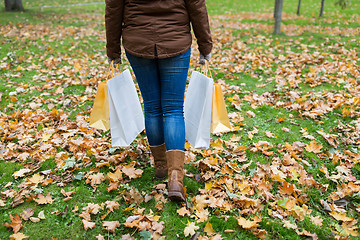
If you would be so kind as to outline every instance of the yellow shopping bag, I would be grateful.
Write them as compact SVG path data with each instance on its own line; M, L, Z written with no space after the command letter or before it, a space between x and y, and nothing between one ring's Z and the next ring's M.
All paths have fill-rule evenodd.
M213 87L212 107L211 126L211 133L214 133L227 132L231 130L230 122L228 116L225 103L223 94L220 85L214 82Z
M110 123L109 104L107 82L109 79L110 73L112 69L114 76L119 72L116 68L113 67L113 63L111 63L110 66L109 71L107 75L106 81L99 83L92 110L90 116L90 123L89 121L90 126L99 129L106 131L110 129Z
M230 121L229 120L224 99L224 97L220 84L214 82L213 87L212 101L211 120L211 133L215 133L226 132L231 131ZM207 75L211 75L209 76L213 79L211 72L208 66L206 68Z

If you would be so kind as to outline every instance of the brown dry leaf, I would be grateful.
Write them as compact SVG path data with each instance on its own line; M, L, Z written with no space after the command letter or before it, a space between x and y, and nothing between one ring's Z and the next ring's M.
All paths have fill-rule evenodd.
M285 181L282 183L282 187L280 187L279 192L280 194L285 195L292 195L294 192L294 185Z
M34 174L32 177L28 178L28 182L31 184L37 185L38 184L44 180L44 176L43 176L39 174Z
M133 179L141 177L141 176L143 172L144 171L140 169L136 169L132 166L125 166L122 168L122 172L126 175L131 179Z
M120 240L137 240L129 234L125 234L124 236L123 234Z
M99 204L87 203L89 204L85 207L81 209L85 211L86 211L91 214L95 214L94 215L98 214L100 209L101 209L101 206Z
M21 218L20 217L17 213L14 218L10 213L10 218L11 222L9 223L3 223L3 226L12 228L14 233L20 232L18 231L23 227Z
M97 240L105 240L105 238L100 234L95 237Z
M116 190L119 186L119 183L117 182L110 182L109 186L106 188L108 192Z
M159 211L163 211L164 203L165 202L160 201L159 200L155 206L155 209L156 207Z
M278 123L283 122L285 120L285 116L279 118L275 121Z
M74 192L75 194L75 191L65 192L65 190L63 189L61 189L61 193L62 193L64 197L70 197Z
M208 220L209 212L207 209L199 209L201 210L197 210L195 213L195 215L196 215L198 219L197 218L197 223L204 222Z
M322 223L324 219L323 219L319 216L316 217L310 216L310 218L313 223L321 228L322 227Z
M188 222L187 226L185 227L184 232L185 237L190 236L192 236L196 233L194 232L200 228L194 224L196 223L194 222Z
M119 204L115 201L106 201L105 204L106 204L106 208L108 208L112 213L114 209L118 209L119 208Z
M296 224L292 224L290 221L283 219L282 221L284 225L284 227L288 228L289 229L298 229L298 226Z
M258 221L256 221L248 220L242 217L238 217L240 218L237 218L238 223L241 227L245 229L249 229L254 228L260 226L258 223L259 222L262 220Z
M28 219L32 222L36 223L41 221L40 218L35 217L31 217Z
M90 185L94 188L95 188L105 180L105 178L103 174L104 173L99 173L91 175L90 175L86 181L86 183L90 183Z
M185 207L183 207L179 209L178 208L177 213L181 216L186 216L184 215L190 216L190 211Z
M120 225L119 221L103 221L103 226L105 230L110 232L115 233L115 229L118 227L120 227Z
M24 211L20 213L21 218L26 221L30 219L29 218L33 216L34 212L34 210L30 208L27 208L23 210Z
M317 142L314 140L312 140L309 145L307 144L305 148L305 150L307 150L309 152L319 153L321 152L321 148L323 147L321 144L317 145Z
M164 228L165 228L164 223L163 221L159 222L153 221L152 223L152 227L151 229L157 233L161 235Z
M90 229L94 228L96 224L94 222L90 222L83 219L82 221L84 226L85 231L89 229Z
M88 211L84 211L78 216L80 217L84 219L84 220L91 221L91 216L89 212Z
M275 138L276 137L275 134L269 131L265 131L265 135L270 138Z
M22 240L30 237L25 235L26 234L20 233L16 233L11 235L10 236L10 240Z
M16 179L20 177L24 177L27 173L31 172L31 170L26 168L22 168L24 169L20 169L20 170L15 172L12 176Z
M48 194L45 196L41 195L43 194L38 194L37 199L35 199L33 200L39 204L52 204L53 202L53 200L50 194Z
M245 113L249 116L248 117L252 118L250 117L255 117L256 116L254 112L250 111L248 111Z
M330 212L329 214L337 220L339 221L343 221L348 222L348 221L352 221L355 219L346 216L346 213L338 212Z
M112 182L118 182L122 180L123 179L122 175L122 171L119 169L117 169L114 173L110 172L107 173L106 178L107 179Z
M291 130L289 128L285 127L281 128L281 130L285 132L289 132Z
M209 222L205 225L204 230L204 232L209 236L211 236L215 234L216 233L212 226L213 225Z

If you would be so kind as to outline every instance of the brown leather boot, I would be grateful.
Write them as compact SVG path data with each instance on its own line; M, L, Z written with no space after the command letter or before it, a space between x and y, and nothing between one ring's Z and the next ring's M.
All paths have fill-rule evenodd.
M166 178L167 172L168 172L166 155L165 152L166 152L166 148L165 144L161 144L163 145L155 146L150 146L150 149L154 159L154 164L156 172L155 173L155 177L157 180L161 180L165 178Z
M171 150L166 152L166 157L168 161L168 196L171 200L176 201L186 201L183 184L184 170L184 166L185 152L180 150Z

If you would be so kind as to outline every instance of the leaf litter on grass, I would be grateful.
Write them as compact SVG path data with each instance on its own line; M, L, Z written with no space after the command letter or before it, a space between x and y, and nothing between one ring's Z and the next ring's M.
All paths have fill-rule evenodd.
M233 132L214 135L210 150L196 150L187 144L186 163L198 169L196 175L187 170L186 175L204 186L194 194L187 194L188 204L179 206L177 213L184 227L179 236L197 235L199 239L220 239L242 229L261 239L272 238L278 234L266 225L279 221L282 227L309 238L318 239L318 235L343 239L358 235L360 177L359 168L359 132L360 128L359 113L360 98L358 58L359 41L355 39L356 30L351 28L286 25L284 31L288 34L287 41L270 36L272 25L260 23L239 23L243 19L254 19L253 15L223 15L211 17L215 43L211 65L218 81L224 91ZM20 233L24 221L40 222L45 219L41 216L33 217L34 209L26 209L19 215L11 215L12 211L26 202L34 202L40 205L50 205L59 200L65 202L77 195L76 191L67 191L63 188L81 179L95 191L105 191L118 193L118 199L95 203L90 200L82 205L81 210L68 211L81 220L85 231L100 228L103 234L116 234L127 240L133 237L118 230L121 226L137 231L142 236L150 236L154 239L165 239L166 228L171 228L162 219L163 206L168 203L165 184L143 183L153 185L147 193L131 184L143 177L143 168L148 167L149 149L144 137L139 137L130 148L112 151L109 135L88 126L90 107L78 111L77 106L93 101L97 84L106 78L106 67L101 48L93 52L79 48L81 40L88 42L87 37L96 35L100 41L105 42L100 25L93 20L102 21L101 16L80 15L92 23L87 27L62 27L55 29L49 24L10 24L0 27L2 44L11 39L27 44L23 52L15 50L3 57L0 68L4 73L5 86L13 89L0 94L3 108L0 114L0 157L2 161L21 163L22 168L14 172L12 181L2 182L0 206L10 217L1 224L14 232L9 239L24 239L29 236ZM230 216L237 219L238 228L225 230L211 224L211 218L223 218L225 223ZM47 39L48 47L28 57L30 48L38 45L38 38ZM55 43L77 37L72 47L64 47L62 53L53 48ZM307 31L323 34L326 41L306 39L300 35ZM128 217L125 222L120 222L110 213L124 210ZM270 119L261 119L263 113L258 109L279 110L278 114L269 114ZM42 193L49 185L58 187L58 194ZM46 161L54 162L54 168L39 171ZM28 82L20 80L32 71L36 72ZM84 89L74 94L66 92L72 87ZM23 102L20 93L32 95L28 101ZM297 135L299 140L290 142L291 135ZM318 227L306 227L305 220ZM271 16L263 13L262 18L269 20ZM197 62L196 50L191 63ZM66 211L57 210L51 214L61 214ZM118 205L120 200L125 202L125 206ZM357 42L357 50L350 47ZM343 41L339 33L349 40ZM100 233L96 239L104 239ZM76 116L70 116L75 109ZM155 206L146 205L151 201ZM285 17L299 19L291 15ZM311 192L316 191L316 197Z

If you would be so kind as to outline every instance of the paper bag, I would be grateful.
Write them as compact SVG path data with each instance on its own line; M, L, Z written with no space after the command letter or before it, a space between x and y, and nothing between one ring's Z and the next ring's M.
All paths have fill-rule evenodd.
M124 147L129 146L134 139L144 130L145 126L144 116L136 89L130 71L127 69L107 82L109 103L110 123L110 129L112 146Z
M224 96L222 92L220 84L214 83L213 88L212 106L211 123L211 133L214 133L227 132L231 130L230 122L228 116L224 99Z
M185 99L184 106L185 130L186 138L189 143L195 148L208 148L210 145L211 112L212 105L213 87L213 80L200 72L194 71L191 76Z
M90 116L90 123L89 121L90 126L99 129L106 131L110 129L110 117L109 113L108 96L108 92L106 84L106 81L99 83L97 91L92 110Z

